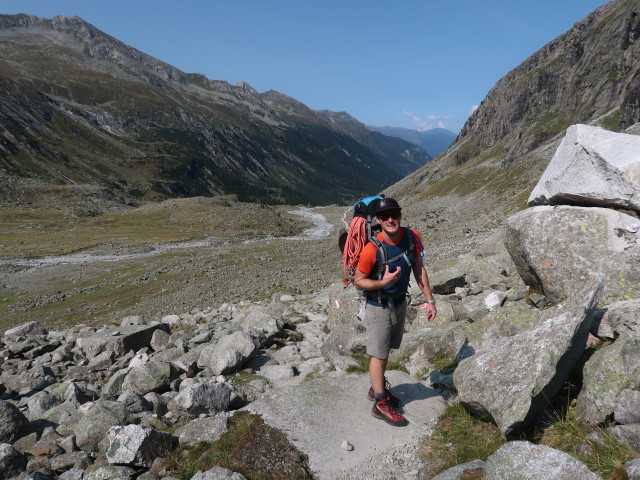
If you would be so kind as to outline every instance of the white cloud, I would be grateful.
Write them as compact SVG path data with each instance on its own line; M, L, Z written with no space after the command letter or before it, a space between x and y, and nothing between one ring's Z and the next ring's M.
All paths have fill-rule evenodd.
M413 129L420 131L425 131L436 128L447 128L443 121L451 119L449 116L435 115L429 115L424 118L422 118L406 110L405 110L399 115L410 118L413 124Z
M473 105L470 110L470 114L473 114L479 107L479 105Z

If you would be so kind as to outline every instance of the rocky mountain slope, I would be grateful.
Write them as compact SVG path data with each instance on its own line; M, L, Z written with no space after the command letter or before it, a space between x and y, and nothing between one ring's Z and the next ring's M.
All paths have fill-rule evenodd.
M371 130L376 131L388 136L397 137L419 146L427 152L430 156L435 157L446 151L456 138L456 134L448 130L441 128L435 128L424 131L419 131L400 127L378 126L366 126Z
M640 121L638 101L640 90L640 18L640 2L636 0L618 0L606 4L575 24L573 28L549 43L499 80L466 124L450 149L444 154L388 189L387 193L398 198L406 206L405 217L419 229L424 230L436 256L446 256L454 252L467 251L487 242L495 244L495 236L509 215L525 208L528 195L540 177L568 127L576 123L598 125L613 131L637 132L633 125Z
M0 16L0 168L4 177L31 178L52 184L73 185L79 184L105 187L116 201L202 195L237 194L243 200L267 203L336 203L381 189L427 162L430 156L410 143L371 133L352 117L339 124L328 120L326 113L313 112L300 103L276 92L259 93L245 83L230 84L181 71L116 40L77 17L56 17L50 20L26 15ZM304 115L289 114L293 110L304 111Z

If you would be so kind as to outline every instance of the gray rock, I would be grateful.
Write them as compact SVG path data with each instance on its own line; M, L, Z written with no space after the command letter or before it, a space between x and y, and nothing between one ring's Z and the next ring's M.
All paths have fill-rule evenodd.
M605 307L603 315L598 325L598 331L596 332L599 337L615 338L619 335L627 333L634 333L640 336L640 298L638 299L620 301L610 304Z
M45 391L38 392L30 397L27 402L29 414L29 419L34 420L40 418L46 411L59 404L60 402L57 397Z
M640 424L632 424L628 425L619 425L611 427L610 429L615 438L622 443L630 447L637 452L640 451Z
M273 316L259 307L252 306L236 318L234 315L234 320L243 328L247 326L255 328L260 331L262 331L267 338L269 338L280 332L283 326L281 320Z
M124 393L118 397L117 401L125 405L126 410L130 413L140 413L146 411L152 411L154 408L154 404L143 396L139 394L132 392Z
M101 397L109 400L117 398L122 392L125 379L129 372L130 368L125 368L117 371L111 376L107 382L103 387L101 393Z
M53 427L46 427L43 431L39 440L34 445L32 451L34 455L39 456L43 455L48 456L58 455L64 453L64 450L59 445L59 443L62 438Z
M635 390L625 389L617 396L614 408L614 418L617 423L626 424L640 423L640 391Z
M160 393L169 389L169 385L172 379L171 364L164 362L159 362L151 361L134 368L130 369L123 382L122 387L122 392L132 392L140 395L144 395L150 392L158 392Z
M55 472L59 472L74 469L79 470L77 469L83 470L87 468L92 462L88 455L82 451L77 451L75 452L66 453L52 457L51 462L51 469Z
M49 333L43 325L36 321L31 321L12 328L4 332L4 336L8 338L19 337L41 336L45 336Z
M82 480L83 478L84 473L84 469L80 468L72 468L59 475L59 480Z
M142 325L146 324L142 316L128 316L123 318L121 322L121 326Z
M219 375L240 367L256 353L257 349L250 335L243 331L239 331L232 334L224 336L215 344L206 346L201 352L198 358L198 366L205 368L209 368L213 373L213 375Z
M52 371L49 367L41 366L36 366L24 372L13 375L2 375L2 381L7 391L23 396L27 396L36 392L44 389L55 382L55 378Z
M640 457L635 459L627 462L623 464L623 466L628 476L628 480L640 480Z
M600 476L590 471L583 463L566 453L543 445L537 445L524 441L513 441L505 444L486 460L483 479L491 480L603 480Z
M461 267L456 267L449 269L436 271L428 273L431 287L434 294L442 295L446 295L454 293L456 288L462 287L466 287L466 273Z
M355 367L360 368L364 366L360 362L352 357L348 356L338 356L333 358L332 363L338 371L346 371L350 367Z
M226 413L222 413L212 417L195 419L180 427L175 432L181 445L194 445L200 442L213 442L219 439L222 434L227 430L229 423L228 417Z
M273 382L290 379L295 376L295 371L291 365L266 365L259 369L258 373L270 381Z
M0 443L12 443L19 438L29 433L30 428L28 419L21 413L17 407L10 403L2 400L0 400Z
M17 451L8 443L0 443L0 480L7 480L12 478L25 469L27 462L26 458L22 454Z
M539 294L534 292L529 295L529 302L531 303L537 308L541 309L546 307L550 305L551 301L544 295Z
M555 317L547 320L535 329L510 337L493 349L483 351L462 361L454 372L454 383L458 393L458 400L479 415L494 420L505 437L531 424L540 412L559 391L582 354L591 323L593 310L598 298L598 291L586 296L586 307L575 307Z
M151 348L155 351L160 350L168 345L171 337L169 333L163 330L157 329L153 334L150 343Z
M109 369L113 362L113 352L109 351L105 351L89 359L89 362L87 366L90 370L97 371L103 371Z
M484 471L485 462L480 460L474 460L453 467L446 470L435 476L432 480L462 480L464 474L467 472Z
M636 210L640 210L640 136L609 131L602 128L578 124L568 128L565 136L544 173L529 197L529 205L548 205L571 204L591 205Z
M431 371L428 378L430 383L433 388L443 389L451 392L455 391L455 385L453 379L453 374L444 374L438 371Z
M78 406L70 402L64 402L49 409L42 414L42 420L49 421L67 428L73 429L73 425L77 424L77 423L82 416L78 412Z
M532 207L507 219L505 244L523 280L530 287L545 294L555 305L583 291L585 285L594 284L601 278L604 283L602 303L607 304L620 300L640 299L640 234L619 234L634 222L639 222L634 217L609 209L562 206L548 207Z
M111 427L124 425L128 419L127 413L124 405L117 402L101 400L90 404L83 405L84 414L73 428L76 438L77 446L88 454L93 454L98 452L98 445L104 438L107 432Z
M494 349L507 338L536 328L547 319L551 318L556 315L554 311L542 311L532 307L524 302L509 302L502 307L494 310L478 321L471 323L465 322L455 329L455 347L457 351L456 358L458 362L467 357L481 351Z
M178 415L193 417L202 414L214 415L226 410L229 404L231 393L230 387L224 383L199 383L194 385L190 385L173 398L167 405L168 410Z
M165 414L167 410L167 404L169 400L155 392L150 392L143 397L152 404L152 409L155 414L160 416Z
M130 480L134 478L137 472L133 468L125 466L119 466L109 465L99 467L84 476L83 480Z
M88 358L92 358L100 353L105 351L110 352L119 357L124 355L130 350L137 351L145 347L149 347L152 336L155 330L160 329L167 331L169 326L161 323L153 325L132 325L109 328L86 337L81 337L76 340L76 344Z
M190 479L193 480L246 480L246 477L245 477L239 473L228 470L221 467L215 467L205 472L199 471Z
M605 421L614 411L617 399L623 390L637 387L640 383L640 341L640 337L627 335L619 337L614 343L595 352L583 367L583 386L577 399L576 406L576 417L582 421L591 424L599 424Z
M340 325L332 329L330 333L320 348L324 358L330 361L338 357L347 356L357 351L364 352L366 345L366 328L363 322L354 321L351 325Z
M109 429L107 435L110 444L106 454L107 461L111 464L127 465L132 466L145 467L149 468L157 457L163 456L172 448L173 442L173 438L169 433L163 432L150 428L137 425L128 425L126 426L116 426Z

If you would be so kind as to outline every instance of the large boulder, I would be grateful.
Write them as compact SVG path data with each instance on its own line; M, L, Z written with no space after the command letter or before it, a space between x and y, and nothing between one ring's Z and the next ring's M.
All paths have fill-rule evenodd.
M169 331L168 325L161 323L153 325L128 325L111 328L106 329L85 337L81 337L76 340L76 344L88 358L92 358L103 352L109 352L118 357L124 356L130 350L136 351L149 346L154 332L159 329Z
M239 331L222 337L217 343L205 346L198 357L198 366L211 369L214 375L219 375L237 368L241 366L254 355L257 350L252 338L249 334L243 331Z
M31 321L26 323L22 324L5 331L4 336L7 337L20 337L41 336L45 336L49 333L43 325L36 321Z
M600 476L590 471L582 462L562 451L543 445L537 445L524 441L513 441L505 444L487 459L485 466L483 479L489 480L603 480Z
M12 443L19 438L29 433L29 421L19 410L16 406L8 402L0 400L0 443Z
M611 209L563 206L555 207L541 206L525 210L509 218L506 223L506 237L505 244L523 280L529 287L542 292L553 302L560 303L583 289L585 285L593 284L600 276L604 282L603 304L640 297L640 219Z
M366 349L366 327L363 322L354 322L350 325L339 325L331 331L327 338L320 348L323 355L327 360L332 360L337 357L350 355L355 352L359 352L363 353Z
M144 395L151 392L156 392L160 393L169 390L169 385L172 378L171 364L164 362L160 362L153 361L140 365L139 367L130 369L123 381L122 388L123 393L132 392L140 395Z
M640 387L640 336L630 335L625 335L618 338L614 343L596 351L586 363L583 370L583 386L577 399L576 406L576 418L590 424L600 424L609 418L614 412L620 394L626 389L632 389Z
M17 451L8 443L0 443L0 480L8 480L17 476L25 469L27 462L26 457Z
M213 415L225 411L229 405L231 393L231 388L225 383L198 383L188 386L184 389L169 402L167 406L168 410L180 417L195 417L202 414Z
M111 464L135 466L140 467L151 467L156 457L161 457L171 450L174 442L172 436L168 433L159 431L152 428L135 425L129 425L125 426L114 426L106 433L110 444L106 454L107 461Z
M565 136L544 173L529 197L529 205L579 204L628 209L640 211L640 136L608 131L601 128L578 124L568 128Z
M541 412L558 393L584 351L592 321L594 308L598 298L598 290L586 296L586 307L574 306L545 321L538 327L508 338L492 349L483 351L461 361L454 374L454 382L459 394L458 400L474 412L495 422L502 433L506 436L516 433L534 422Z
M194 445L201 442L213 442L218 440L227 429L229 425L229 421L228 414L223 413L212 417L207 417L195 419L178 428L174 433L178 438L180 445Z
M607 306L599 322L598 327L595 333L600 337L615 339L620 335L633 334L640 336L640 298L636 299L616 302L608 305Z
M120 426L126 424L128 419L128 414L125 406L121 403L102 400L83 405L82 410L84 414L73 427L76 438L76 443L79 448L89 454L94 454L99 451L98 444L104 439L107 432L112 426Z

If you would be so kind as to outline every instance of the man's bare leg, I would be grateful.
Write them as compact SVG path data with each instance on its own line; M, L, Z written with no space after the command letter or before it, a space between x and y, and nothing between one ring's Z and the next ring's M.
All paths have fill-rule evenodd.
M382 359L377 358L372 356L370 359L369 372L371 382L374 392L380 394L385 392L385 384L384 377L388 360L388 358Z

